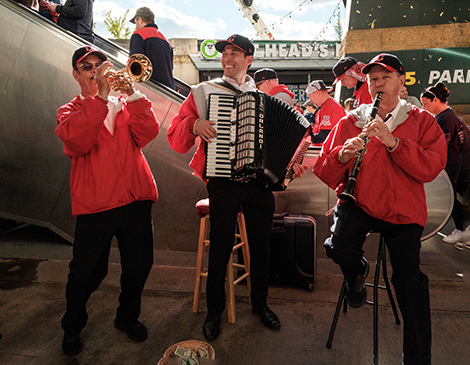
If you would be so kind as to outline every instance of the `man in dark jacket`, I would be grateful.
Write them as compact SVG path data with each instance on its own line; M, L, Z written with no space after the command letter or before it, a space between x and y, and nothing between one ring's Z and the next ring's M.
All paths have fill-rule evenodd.
M59 5L51 2L48 9L51 12L55 12L59 14L57 23L63 28L77 35L94 44L95 37L93 30L93 0L67 0L64 5Z
M129 21L136 25L136 29L131 38L130 43L129 54L132 55L138 53L143 54L149 58L153 66L153 71L151 79L161 83L175 90L175 85L173 77L173 50L171 45L163 34L159 31L158 27L155 23L154 13L147 7L142 7L137 10L135 16Z

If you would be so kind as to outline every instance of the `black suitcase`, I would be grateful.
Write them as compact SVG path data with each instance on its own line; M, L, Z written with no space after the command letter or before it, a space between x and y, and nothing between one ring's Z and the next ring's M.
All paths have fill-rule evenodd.
M316 273L316 247L315 243L316 233L316 222L313 217L304 215L275 214L273 222L270 247L269 260L269 283L279 285L300 285L313 292L313 290Z

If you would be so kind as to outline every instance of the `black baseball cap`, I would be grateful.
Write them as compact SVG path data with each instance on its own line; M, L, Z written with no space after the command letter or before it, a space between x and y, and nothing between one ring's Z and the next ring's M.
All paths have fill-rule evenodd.
M271 79L276 79L278 78L277 73L272 69L268 68L264 68L259 70L254 73L254 80L256 84L262 81L268 80Z
M96 54L103 62L108 60L108 58L106 54L101 51L94 48L90 46L84 46L75 50L72 60L72 66L75 67L77 63L81 61L86 57L91 54Z
M238 48L248 55L253 55L254 53L254 46L252 42L247 38L243 36L236 34L231 35L227 40L221 40L217 42L215 46L217 50L217 51L222 52L227 45L232 45Z
M334 86L341 78L342 78L346 71L352 67L356 64L357 64L357 60L355 58L348 56L338 61L332 69L332 71L336 79L333 83Z
M364 68L362 72L366 75L374 65L379 65L385 68L391 72L398 72L402 75L406 74L405 73L403 65L399 59L395 55L383 53L374 57Z

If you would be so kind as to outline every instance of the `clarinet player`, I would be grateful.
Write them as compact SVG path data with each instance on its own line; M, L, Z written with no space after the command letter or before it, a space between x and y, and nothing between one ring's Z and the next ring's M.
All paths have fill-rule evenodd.
M365 280L369 271L369 264L363 256L363 244L369 231L378 232L384 237L388 249L393 270L392 281L404 322L403 361L405 365L422 365L431 363L431 324L428 279L420 270L420 240L427 218L424 184L433 180L446 165L446 144L444 135L431 114L399 99L399 93L405 82L405 72L402 63L396 56L389 54L378 54L363 70L367 77L371 95L374 99L379 92L383 95L375 118L365 126L373 105L362 105L340 120L326 140L314 168L314 173L339 195L344 191L357 154L364 148L364 139L358 136L361 132L370 139L356 181L353 193L355 200L348 202L342 201L335 207L334 223L331 229L332 234L324 243L327 255L340 266L346 281L346 299L351 307L358 308L364 304L367 296Z

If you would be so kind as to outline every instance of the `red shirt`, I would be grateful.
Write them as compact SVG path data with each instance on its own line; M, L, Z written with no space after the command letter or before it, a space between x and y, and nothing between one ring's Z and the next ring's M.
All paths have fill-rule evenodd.
M315 124L312 129L314 135L318 133L323 130L331 131L340 119L346 115L344 108L334 99L330 97L323 103L318 111L315 115ZM311 145L317 146L321 146L323 142L321 143L314 143Z

